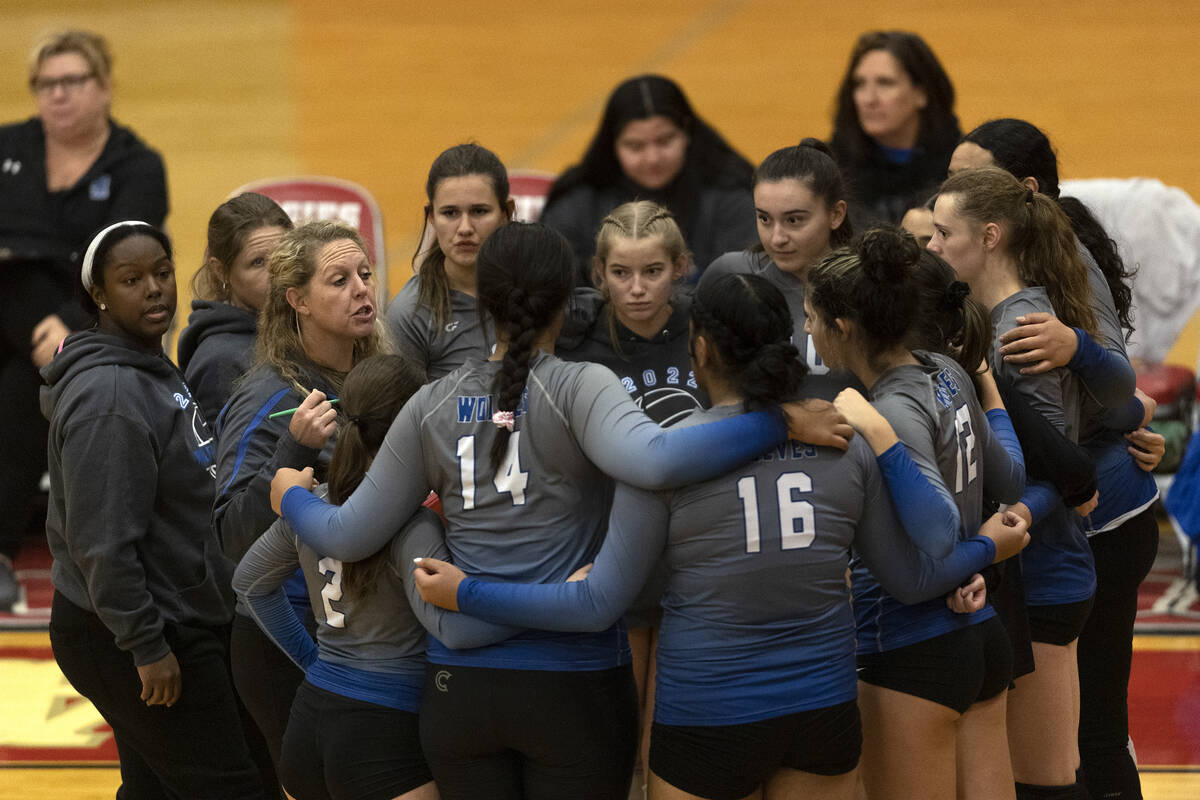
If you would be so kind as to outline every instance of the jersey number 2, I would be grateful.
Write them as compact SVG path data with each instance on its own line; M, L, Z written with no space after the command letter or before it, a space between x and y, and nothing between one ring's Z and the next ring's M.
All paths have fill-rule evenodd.
M793 472L780 475L776 482L776 489L782 550L809 548L815 537L815 518L814 507L810 501L797 498L797 494L812 493L812 480L805 472ZM743 508L747 553L759 553L761 546L757 481L757 476L744 476L737 481L737 489Z
M342 580L342 564L340 560L329 557L322 557L318 563L318 568L322 574L326 576L328 581L321 589L321 595L327 623L330 627L339 628L345 628L345 617L343 612L334 609L332 603L341 600L343 593L341 584Z
M507 493L511 495L513 505L520 506L525 504L525 491L530 473L522 471L519 459L519 445L520 431L510 433L506 452L500 463L493 481L493 485L498 493ZM475 508L476 485L475 480L475 435L466 435L459 438L457 448L462 488L463 510L471 510Z

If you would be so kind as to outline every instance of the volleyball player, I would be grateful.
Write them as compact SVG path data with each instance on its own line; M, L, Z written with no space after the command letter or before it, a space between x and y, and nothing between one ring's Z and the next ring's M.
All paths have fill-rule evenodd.
M462 364L469 357L486 358L492 338L478 315L475 296L475 265L480 246L496 229L512 220L515 209L504 164L492 151L471 142L449 148L436 157L427 176L423 224L431 226L435 236L427 252L418 252L413 263L414 274L389 306L386 320L399 349L423 367L431 379L440 378Z
M1036 668L1034 672L1017 680L1008 702L1009 738L1018 797L1075 797L1077 792L1079 695L1075 643L1090 609L1095 588L1094 561L1078 516L1068 510L1053 491L1034 481L1018 506L1033 522L1032 543L1022 557ZM946 259L990 311L997 336L1015 326L1016 317L1033 312L1050 312L1097 339L1097 326L1086 269L1078 254L1068 220L1051 199L1027 188L1003 170L987 167L958 173L946 181L935 205L935 234L928 247ZM1039 375L1023 374L992 349L992 369L1010 378L1036 409L1075 440L1081 421L1081 387L1074 375L1061 368Z
M1024 459L996 387L987 374L979 379L984 394L977 399L971 375L950 357L911 349L908 343L920 307L916 271L923 252L913 237L897 229L870 230L853 247L837 250L811 270L807 328L825 364L850 370L869 389L870 406L856 390L844 390L836 404L881 456L897 436L937 495L958 507L956 525L937 527L932 503L899 505L902 514L915 513L924 517L918 545L940 557L982 522L985 499L1006 504L1019 501L1024 484ZM1005 696L1012 673L1012 654L1005 630L990 604L970 614L954 613L939 597L915 605L897 601L876 579L866 563L852 560L853 605L857 624L859 700L864 720L864 783L872 797L1003 798L1013 795L1005 729ZM964 349L978 351L974 339L990 342L991 332L983 309L958 319L974 323L970 330L947 330L948 336L965 338ZM951 299L961 305L968 303L963 284ZM873 428L888 434L876 442ZM870 424L878 414L883 424Z
M844 372L830 375L828 367L822 363L805 331L804 301L808 271L833 248L849 244L853 231L847 216L847 196L843 179L827 145L817 139L805 138L799 145L774 151L760 164L754 174L754 202L760 243L748 250L724 254L713 262L700 279L711 281L725 274L760 274L779 288L785 297L794 322L793 340L808 368L807 390L816 396L832 400L840 390L856 383L852 376Z
M234 576L234 587L259 626L306 672L293 703L284 738L280 768L283 785L295 800L312 800L322 798L436 800L437 794L418 739L418 715L425 668L425 626L456 647L479 646L503 639L517 631L453 615L455 625L449 627L418 598L410 605L406 590L413 556L444 551L442 525L432 511L422 510L382 550L362 561L344 563L304 547L281 520L251 545ZM347 374L340 399L345 422L327 472L329 481L323 492L338 503L357 486L395 416L426 376L402 356L377 354L362 361ZM302 566L310 602L317 621L316 644L294 614L282 586Z
M681 230L668 209L647 200L620 205L603 219L596 237L593 278L605 300L581 346L559 353L564 360L597 362L611 368L644 412L664 427L674 424L708 403L691 369L688 332L689 296L675 287L686 272L690 257ZM649 726L652 721L655 647L665 575L660 564L625 616L638 691L641 726L639 761L644 766L648 759Z
M1081 711L1079 740L1084 777L1093 796L1132 798L1140 796L1140 779L1129 748L1127 697L1138 586L1154 563L1158 544L1158 525L1152 507L1159 490L1150 472L1163 457L1164 437L1143 427L1124 435L1090 421L1082 434L1083 443L1096 460L1100 481L1099 502L1088 517L1088 540L1096 560L1097 592L1093 609L1079 639ZM1005 360L1034 372L1064 366L1075 370L1088 388L1084 414L1095 420L1098 402L1121 405L1133 389L1132 370L1123 344L1133 329L1131 279L1113 240L1079 199L1060 196L1056 155L1047 136L1028 121L1008 118L987 121L966 135L951 158L951 171L995 164L1056 201L1068 216L1086 263L1104 352L1097 353L1081 332L1072 330L1048 315L1030 314L1001 336ZM1087 364L1108 361L1107 369L1094 377Z

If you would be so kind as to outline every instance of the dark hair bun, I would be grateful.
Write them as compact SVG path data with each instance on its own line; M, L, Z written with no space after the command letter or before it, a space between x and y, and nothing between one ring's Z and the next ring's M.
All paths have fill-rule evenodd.
M899 228L888 226L868 230L860 240L857 249L865 277L876 284L887 285L896 285L903 282L920 257L921 249L914 237Z
M814 137L806 137L801 140L797 146L816 150L834 160L833 152L826 142Z

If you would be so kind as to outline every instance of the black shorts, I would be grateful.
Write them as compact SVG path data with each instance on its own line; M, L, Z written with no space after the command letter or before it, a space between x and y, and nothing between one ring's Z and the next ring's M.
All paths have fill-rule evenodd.
M552 798L627 800L638 743L637 696L631 666L595 671L546 671L499 669L428 664L420 718L421 741L443 800Z
M1012 651L1004 628L997 617L920 642L880 653L860 654L857 658L859 681L929 700L963 713L974 703L995 697L1009 687L1012 677Z
M1029 606L1028 611L1032 641L1061 646L1065 646L1078 638L1090 613L1094 600L1094 595L1083 601L1073 603L1043 606Z
M283 742L280 770L284 789L297 800L324 800L328 798L360 798L364 800L389 800L430 782L433 778L421 749L417 714L354 699L316 687L305 680L297 690Z
M750 723L722 726L679 726L654 723L652 727L649 759L651 772L680 790L714 800L737 800L753 792L777 770L784 767L827 776L846 774L857 766L862 748L862 730L857 702L853 700L836 705Z
M1035 669L1030 628L1019 558L1010 558L998 564L989 565L983 572L987 582L987 595L1008 635L1013 657L1013 679L1032 673Z

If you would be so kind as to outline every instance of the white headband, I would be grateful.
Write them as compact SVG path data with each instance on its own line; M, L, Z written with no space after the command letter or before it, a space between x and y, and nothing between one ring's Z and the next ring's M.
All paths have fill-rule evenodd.
M81 281L84 289L90 291L94 284L93 274L95 254L101 243L109 233L119 228L127 226L143 226L147 228L154 228L148 223L136 220L128 220L115 223L105 228L96 235L89 244L84 256L81 269Z

